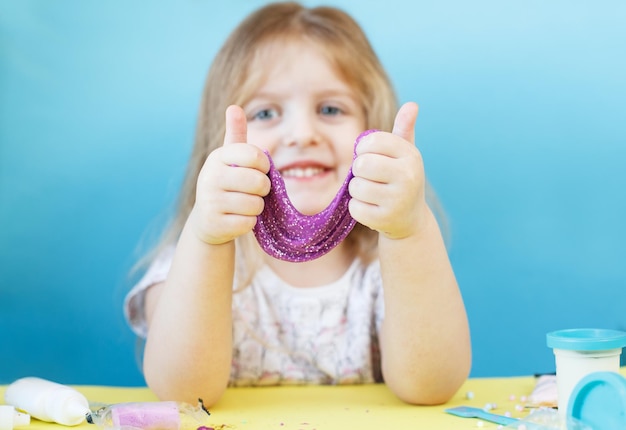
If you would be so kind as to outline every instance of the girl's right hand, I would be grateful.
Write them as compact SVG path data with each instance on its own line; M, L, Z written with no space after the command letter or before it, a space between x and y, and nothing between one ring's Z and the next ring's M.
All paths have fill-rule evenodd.
M238 106L228 106L226 113L226 127L224 145L209 154L199 174L197 182L196 201L189 218L199 239L208 244L224 244L252 230L256 223L257 217L264 209L264 197L269 193L271 184L267 175L270 165L267 155L259 148L253 145L247 144L247 121L244 111Z

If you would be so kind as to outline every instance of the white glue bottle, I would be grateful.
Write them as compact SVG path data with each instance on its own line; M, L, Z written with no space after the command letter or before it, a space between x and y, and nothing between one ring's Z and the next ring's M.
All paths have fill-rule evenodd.
M0 405L0 430L12 430L16 427L26 426L30 424L30 415L16 411L14 407L9 405Z
M8 386L5 392L5 403L30 414L34 418L48 422L53 422L68 426L73 426L82 423L90 411L88 401L82 394L70 387L40 378L34 377L25 377L17 380Z

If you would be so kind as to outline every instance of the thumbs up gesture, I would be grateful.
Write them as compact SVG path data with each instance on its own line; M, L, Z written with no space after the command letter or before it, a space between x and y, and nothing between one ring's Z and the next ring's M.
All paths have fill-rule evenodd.
M198 176L196 194L196 201L190 217L193 221L196 233L200 240L210 244L220 244L228 242L252 230L256 222L257 216L263 211L264 205L263 197L270 191L270 181L267 175L270 166L268 158L260 148L247 143L247 122L245 114L241 107L232 105L226 111L226 128L223 146L213 151L207 158Z
M376 132L365 137L356 148L357 156L353 164L354 177L350 183L349 190L352 197L349 207L352 217L361 223L383 234L390 239L400 239L416 233L427 210L425 199L425 175L421 154L415 146L414 135L414 128L418 113L418 105L410 102L403 105L397 113L392 132Z

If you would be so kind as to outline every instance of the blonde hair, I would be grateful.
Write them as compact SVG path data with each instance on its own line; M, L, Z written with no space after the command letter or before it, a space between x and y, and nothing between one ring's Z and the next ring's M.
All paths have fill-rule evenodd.
M296 2L278 2L261 8L251 14L234 29L216 56L207 75L200 107L195 142L179 198L177 212L157 249L175 243L195 202L196 183L199 172L209 153L222 145L225 133L224 114L227 107L232 104L244 105L259 85L258 68L252 68L263 60L259 55L264 52L263 48L287 41L305 41L319 47L339 74L354 91L362 105L367 129L391 130L398 107L396 96L391 83L379 60L362 29L355 20L342 10L331 7L320 7L308 8ZM368 261L377 255L377 233L358 223L347 240L361 259ZM261 252L251 233L237 239L237 259L238 272L243 266L248 280L259 263Z

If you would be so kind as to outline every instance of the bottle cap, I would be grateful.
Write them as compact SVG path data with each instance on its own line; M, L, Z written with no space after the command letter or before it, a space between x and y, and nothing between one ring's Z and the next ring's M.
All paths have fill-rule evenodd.
M90 412L88 402L84 396L76 391L64 390L63 393L59 393L46 405L49 407L48 412L51 419L56 423L68 426L74 426L83 422L86 418L86 414Z
M626 429L626 378L615 372L594 372L581 379L574 389L568 403L567 416L578 420L594 429Z
M5 405L0 405L0 430L13 430L14 427L19 427L26 426L30 424L30 417L28 414L17 412L13 406Z
M30 425L30 415L23 413L15 411L14 416L13 426L15 427L19 427L26 426Z
M567 350L590 351L620 349L626 346L626 332L617 330L603 329L565 329L551 332L547 334L547 347Z

